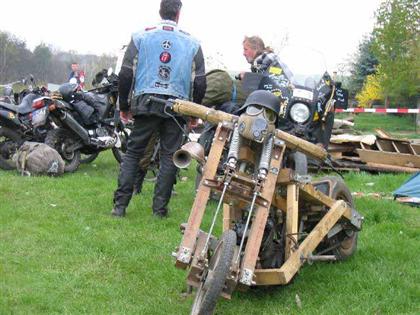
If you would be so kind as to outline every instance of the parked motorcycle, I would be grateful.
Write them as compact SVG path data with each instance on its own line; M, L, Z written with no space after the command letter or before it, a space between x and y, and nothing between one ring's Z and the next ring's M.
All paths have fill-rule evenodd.
M43 142L47 133L52 127L49 123L41 126L37 126L37 119L42 112L42 109L34 108L33 105L39 99L48 93L47 89L43 87L32 87L31 85L30 89L22 91L19 95L22 99L18 106L14 104L14 98L8 102L4 102L0 101L0 168L7 170L15 169L15 164L12 159L13 155L24 141L30 141Z
M111 149L117 161L120 162L125 151L128 134L119 118L119 113L116 109L116 103L118 92L118 76L110 70L105 75L102 71L95 77L98 87L87 92L80 91L77 84L67 83L60 86L58 92L49 97L43 97L35 107L39 109L44 109L42 118L38 119L42 123L53 122L58 127L49 131L44 142L57 150L65 161L65 172L71 172L76 171L81 162L81 154L94 155L104 150Z

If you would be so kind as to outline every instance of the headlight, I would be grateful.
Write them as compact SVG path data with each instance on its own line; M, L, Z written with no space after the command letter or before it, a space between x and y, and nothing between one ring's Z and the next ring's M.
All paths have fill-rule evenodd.
M309 119L310 115L310 111L308 106L302 103L296 103L294 104L293 104L290 110L290 116L293 121L297 123L303 123L307 121Z

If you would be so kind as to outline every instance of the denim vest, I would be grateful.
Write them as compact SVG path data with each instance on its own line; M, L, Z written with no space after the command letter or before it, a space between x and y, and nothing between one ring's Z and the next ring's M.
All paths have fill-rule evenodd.
M138 50L138 59L135 80L134 95L149 94L158 94L167 95L183 99L189 99L191 92L191 84L194 58L200 46L198 41L185 32L179 30L175 22L165 20L155 26L133 34L133 41Z

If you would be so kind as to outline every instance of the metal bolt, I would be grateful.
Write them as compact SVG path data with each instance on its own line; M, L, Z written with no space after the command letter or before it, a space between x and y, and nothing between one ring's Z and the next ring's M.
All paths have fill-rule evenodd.
M263 205L266 206L267 206L268 203L267 202L263 202Z
M223 140L223 137L219 136L221 137L217 138L221 141Z

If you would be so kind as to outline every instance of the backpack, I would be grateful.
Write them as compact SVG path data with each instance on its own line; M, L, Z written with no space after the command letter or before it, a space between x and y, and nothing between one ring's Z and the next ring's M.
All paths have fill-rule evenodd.
M34 142L29 142L27 141L20 147L14 157L17 169L23 176L40 175L58 176L63 174L65 164L62 158L56 150L46 144Z

